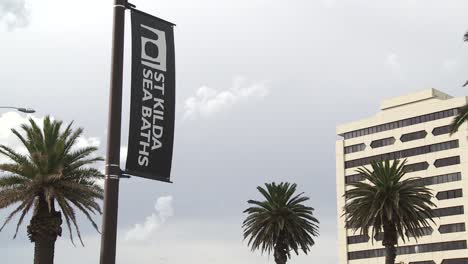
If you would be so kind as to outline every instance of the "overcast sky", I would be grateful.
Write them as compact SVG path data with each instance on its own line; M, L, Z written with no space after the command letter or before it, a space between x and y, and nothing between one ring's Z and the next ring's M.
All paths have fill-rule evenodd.
M468 28L468 1L410 0L377 1L373 0L157 0L133 0L138 8L175 23L177 78L177 112L172 184L135 178L121 180L119 216L118 264L250 263L255 264L274 263L274 258L251 253L241 236L242 213L248 199L260 198L255 188L267 181L294 181L310 198L320 225L320 235L308 256L294 257L293 264L315 263L337 264L335 176L335 128L338 124L369 116L378 111L379 100L427 88L436 88L458 97L467 93L461 86L468 78L468 44L463 43L463 35ZM28 106L37 109L35 119L47 115L85 127L85 136L79 144L98 146L104 154L106 138L112 8L112 1L26 0L0 0L0 105ZM99 235L81 218L86 247L73 247L66 235L56 243L56 263L99 263ZM13 241L14 223L0 233L0 255L5 263L31 264L33 248L26 235L26 224L21 228L19 237ZM18 146L8 131L26 120L27 115L1 111L0 116L0 143ZM127 22L126 65L122 149L127 145L129 78L129 30ZM6 211L0 212L0 220L5 218Z

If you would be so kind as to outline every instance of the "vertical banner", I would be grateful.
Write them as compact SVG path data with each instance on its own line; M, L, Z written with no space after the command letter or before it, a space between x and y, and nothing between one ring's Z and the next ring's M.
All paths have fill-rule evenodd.
M170 176L173 150L175 107L175 65L173 24L137 10L131 10L132 30L132 64L130 117L128 150L125 174L163 181L170 182Z

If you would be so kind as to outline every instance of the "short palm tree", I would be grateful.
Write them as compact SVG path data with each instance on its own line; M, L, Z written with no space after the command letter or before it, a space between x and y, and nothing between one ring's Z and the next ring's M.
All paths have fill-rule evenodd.
M266 188L256 187L266 200L261 201L249 200L248 203L254 205L243 212L249 214L243 223L244 234L244 240L250 237L248 244L252 250L256 250L260 249L262 253L266 252L269 254L273 251L276 264L285 264L291 256L289 251L293 250L297 255L300 249L306 254L310 251L310 247L315 244L313 237L318 236L318 226L319 222L313 215L313 208L302 204L310 199L302 195L304 193L295 194L297 185L296 184L284 183L277 184L273 183L265 183Z
M360 230L361 234L368 235L371 228L371 239L374 235L383 233L383 239L382 244L386 250L386 264L395 264L396 250L395 246L400 238L404 241L410 237L418 238L423 235L423 228L429 227L434 216L432 208L436 205L430 200L433 196L431 190L421 184L420 178L414 178L404 179L406 160L402 161L397 160L391 161L388 160L384 161L375 161L371 163L372 170L362 167L357 170L367 181L349 183L353 188L345 193L346 203L344 209L344 214L347 226L355 231Z
M101 172L88 166L103 159L92 156L97 149L93 147L78 148L76 144L83 131L80 127L73 131L71 123L63 129L61 121L53 121L48 117L44 117L42 130L33 119L29 119L29 124L22 124L22 133L14 129L12 131L27 150L25 154L18 152L7 146L0 145L0 153L7 157L10 161L6 163L0 164L0 209L17 204L16 208L9 214L0 230L16 215L19 216L14 237L16 237L19 228L28 212L32 211L32 217L27 229L31 242L35 243L34 258L34 264L53 264L55 240L62 234L62 216L64 217L73 243L73 236L72 227L74 227L81 243L83 244L76 218L76 210L81 211L97 230L97 226L90 214L101 213L100 205L96 202L103 197L103 189L94 181L102 176ZM59 206L59 211L55 209Z

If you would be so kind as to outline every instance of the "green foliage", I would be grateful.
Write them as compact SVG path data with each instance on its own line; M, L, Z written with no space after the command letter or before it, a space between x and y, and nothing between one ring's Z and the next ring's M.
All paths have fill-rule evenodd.
M38 202L40 198L45 200L50 212L53 212L56 204L60 207L62 214L65 218L72 242L73 242L72 224L82 244L83 244L77 222L75 211L81 211L89 220L95 229L98 230L97 225L92 218L91 214L102 213L98 200L103 198L103 189L96 184L96 180L103 177L102 172L89 166L104 159L92 156L98 149L94 147L77 148L76 144L83 131L80 127L74 131L71 124L62 129L62 121L53 121L48 117L44 117L42 130L33 119L29 119L29 124L23 124L21 133L13 128L12 131L22 143L23 147L28 151L24 154L18 152L7 146L0 145L0 153L9 158L10 162L0 164L0 205L0 209L19 204L7 218L0 230L18 214L20 215L14 237L16 237L19 228L28 212L32 210L37 210Z
M451 135L458 131L458 130L463 124L465 122L468 120L468 104L466 104L458 110L458 114L457 115L453 120L450 125L450 135Z
M318 236L318 225L319 221L313 216L313 208L302 204L310 199L308 197L304 197L302 193L295 195L297 184L283 183L278 184L272 183L265 183L266 189L260 187L256 187L266 200L262 201L249 200L248 203L253 206L248 208L243 212L249 214L243 223L244 234L244 239L249 238L248 244L252 250L260 249L262 253L267 252L268 254L274 250L276 245L280 243L285 247L288 257L290 257L289 251L292 250L297 254L300 249L307 254L314 242L313 237Z
M421 185L420 178L412 178L404 179L406 159L402 162L395 160L393 162L387 161L373 162L371 164L372 170L362 167L356 171L362 174L366 181L360 182L356 182L349 184L353 189L349 190L345 195L347 201L344 208L347 227L356 231L360 228L361 234L368 235L371 228L371 238L373 239L375 234L384 232L384 225L390 226L390 230L396 231L395 238L397 234L403 241L411 236L418 238L423 235L421 228L430 226L433 217L434 217L432 208L436 205L430 200L433 196L430 189ZM392 236L384 233L384 245L387 239L392 239Z

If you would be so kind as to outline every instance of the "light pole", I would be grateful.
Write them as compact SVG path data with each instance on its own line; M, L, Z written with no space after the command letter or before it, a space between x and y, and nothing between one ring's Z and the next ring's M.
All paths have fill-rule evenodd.
M0 109L14 109L20 112L27 113L34 113L37 112L33 109L29 108L23 108L8 106L0 106Z

